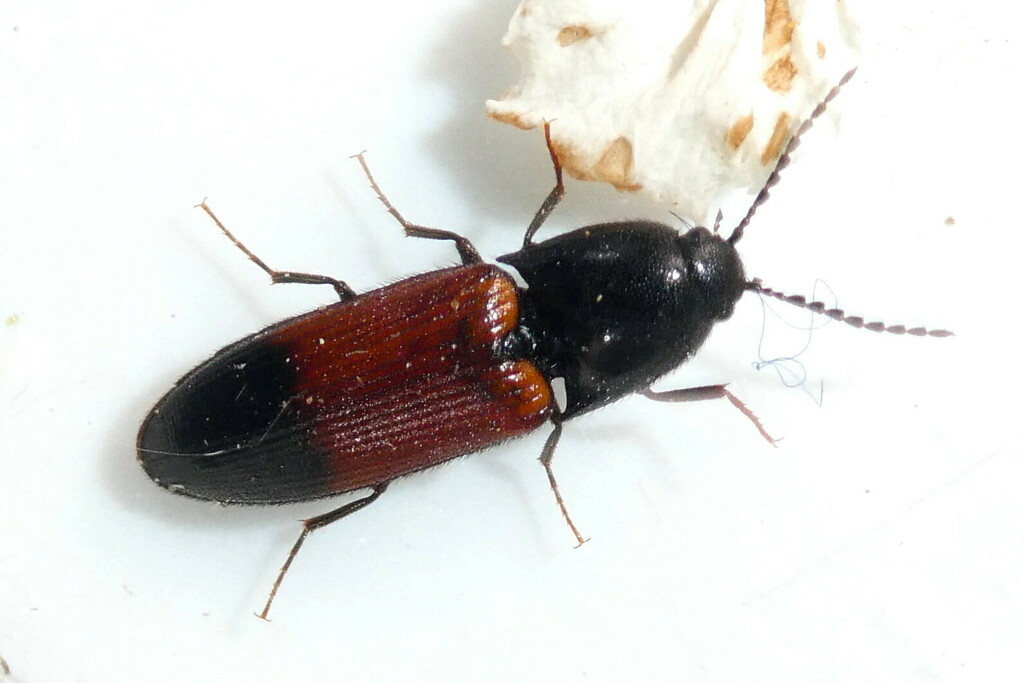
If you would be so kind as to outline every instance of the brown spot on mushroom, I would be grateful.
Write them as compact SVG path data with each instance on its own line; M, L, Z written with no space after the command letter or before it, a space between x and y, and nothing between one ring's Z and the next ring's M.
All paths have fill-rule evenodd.
M773 162L780 156L782 148L787 141L789 136L790 122L791 118L788 113L782 112L777 119L773 132L764 149L760 158L761 163L766 166Z
M633 157L632 145L625 137L621 136L614 140L607 146L594 168L595 173L603 180L610 183L620 190L636 191L640 186L634 183L630 179L632 173Z
M487 116L498 122L505 123L524 130L531 130L536 126L524 122L519 113L508 111L494 111L488 110Z
M552 144L565 172L577 179L609 183L619 190L633 192L639 191L643 187L631 180L633 160L632 146L628 139L620 136L608 144L594 165L588 165L582 155L572 146L553 140Z
M739 148L752 129L754 121L752 113L738 119L729 129L726 134L726 141L730 148L734 150Z
M763 40L763 54L770 54L779 49L788 46L791 40L795 25L790 12L788 0L765 0L765 24Z
M776 92L784 93L789 91L793 78L797 71L795 66L788 55L779 59L770 67L764 72L762 78L768 88Z
M817 43L817 55L819 59L823 59L825 57L826 51L825 45L819 41Z
M558 43L563 47L567 46L580 41L591 38L594 34L589 27L582 25L570 25L561 29L558 34L557 39Z
M796 69L790 57L791 51L791 41L796 24L791 15L788 0L765 0L765 20L762 53L774 62L763 73L762 78L768 88L776 92L782 93L789 92Z

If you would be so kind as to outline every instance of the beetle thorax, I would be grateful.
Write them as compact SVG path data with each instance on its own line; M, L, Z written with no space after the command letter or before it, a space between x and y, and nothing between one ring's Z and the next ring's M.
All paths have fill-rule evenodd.
M521 330L537 344L531 358L551 375L565 378L567 398L565 417L585 412L645 387L686 360L703 343L715 322L728 318L744 287L742 266L733 246L699 227L682 235L665 225L648 222L631 222L589 226L499 258L518 269L528 287L522 294Z

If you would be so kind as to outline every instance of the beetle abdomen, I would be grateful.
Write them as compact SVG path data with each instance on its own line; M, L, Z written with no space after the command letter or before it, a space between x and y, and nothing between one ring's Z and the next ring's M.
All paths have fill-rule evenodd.
M230 503L276 503L311 499L377 484L529 432L548 418L553 405L549 384L529 361L501 358L498 343L518 324L518 293L513 280L497 267L473 264L426 273L283 322L229 346L184 377L157 405L139 433L139 458L151 478L171 490L194 497Z

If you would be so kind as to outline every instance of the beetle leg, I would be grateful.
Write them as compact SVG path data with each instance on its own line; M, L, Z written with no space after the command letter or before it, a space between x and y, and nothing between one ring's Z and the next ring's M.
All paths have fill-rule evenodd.
M558 487L551 464L555 448L559 440L562 430L562 421L553 415L552 420L554 428L546 441L539 459L546 471L549 482L559 507L567 524L577 540L577 548L587 541L580 533L570 517Z
M267 620L267 614L285 575L306 538L311 532L335 522L367 506L376 500L387 489L389 482L384 482L373 487L373 491L370 495L351 502L329 512L303 521L303 529L280 570L278 576L273 585L266 603L261 613L258 615L260 619Z
M565 193L562 176L562 167L552 143L550 132L550 122L544 121L544 133L548 151L554 168L556 179L556 184L538 210L527 229L523 243L523 248L526 249L532 245L532 238L553 210L559 204Z
M352 157L358 160L373 190L389 212L402 226L407 236L439 240L450 240L454 242L464 265L482 263L483 260L479 253L469 240L455 232L422 226L408 222L388 200L376 182L364 159L363 152Z
M727 390L725 385L708 385L697 387L664 391L655 391L649 388L640 392L644 397L661 402L682 402L707 400L724 397L755 425L759 432L768 442L774 446L778 440L770 436L754 413L741 401L733 394Z
M251 251L226 228L204 201L197 206L203 209L213 220L220 229L232 242L238 248L254 263L270 276L273 283L331 284L343 302L352 298L357 294L344 282L327 276L303 273L297 273L286 271L278 271L271 268Z

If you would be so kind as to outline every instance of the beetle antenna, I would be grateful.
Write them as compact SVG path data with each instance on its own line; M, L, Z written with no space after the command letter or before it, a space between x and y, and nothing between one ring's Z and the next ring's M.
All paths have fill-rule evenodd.
M817 118L824 113L829 103L836 97L840 90L855 74L856 68L847 72L838 83L829 92L797 130L791 138L776 163L775 167L751 205L747 213L734 230L727 241L734 245L742 238L744 229L749 223L759 207L767 201L772 187L778 183L781 172L790 164L791 155L799 145L801 136L809 130Z
M902 325L894 325L888 326L882 322L865 322L863 318L858 316L849 316L840 308L827 308L823 302L817 301L808 302L804 296L798 295L788 295L764 286L758 278L746 283L745 290L751 291L774 298L789 304L806 309L857 328L861 328L876 332L883 332L901 335L941 337L954 336L953 332L941 329L932 330L921 327L908 328Z

